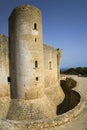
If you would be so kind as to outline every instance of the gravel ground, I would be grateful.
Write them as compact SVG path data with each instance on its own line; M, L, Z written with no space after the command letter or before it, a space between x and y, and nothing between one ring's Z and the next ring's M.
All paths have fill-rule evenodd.
M45 130L87 130L87 78L85 77L72 76L68 76L73 78L77 81L78 85L75 89L79 91L80 91L80 92L83 97L85 101L85 108L84 109L77 118L73 119L71 122L67 123L64 125L63 125L57 127L44 129Z

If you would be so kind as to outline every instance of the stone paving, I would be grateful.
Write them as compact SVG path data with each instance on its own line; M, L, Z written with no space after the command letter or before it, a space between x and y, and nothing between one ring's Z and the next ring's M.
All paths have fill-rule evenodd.
M72 121L65 124L57 127L44 129L45 130L87 130L87 78L85 77L71 76L73 78L78 82L78 87L77 85L76 90L80 91L80 92L83 97L85 101L85 108L84 109L77 118L73 119Z

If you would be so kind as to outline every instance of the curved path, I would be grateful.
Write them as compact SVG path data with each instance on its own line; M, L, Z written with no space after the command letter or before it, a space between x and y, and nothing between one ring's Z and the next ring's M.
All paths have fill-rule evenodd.
M73 76L68 76L74 78L77 82L77 87L75 88L77 91L81 91L80 92L83 97L85 101L85 107L83 111L81 112L79 116L76 116L78 117L72 120L72 121L65 124L57 127L44 129L45 130L87 130L87 77L83 77Z

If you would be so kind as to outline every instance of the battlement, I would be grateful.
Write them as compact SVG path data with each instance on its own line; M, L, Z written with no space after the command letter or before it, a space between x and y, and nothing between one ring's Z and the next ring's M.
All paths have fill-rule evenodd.
M15 8L13 9L15 10L19 9L24 10L25 8L25 10L29 9L33 9L31 8L36 9L40 11L37 7L29 5L20 5L22 6L18 6Z
M18 6L15 8L13 10L10 16L9 15L9 19L11 15L18 14L22 11L22 12L26 12L27 11L28 12L29 10L32 14L32 10L35 11L36 11L37 15L41 15L41 12L37 7L28 5L21 5L23 6Z

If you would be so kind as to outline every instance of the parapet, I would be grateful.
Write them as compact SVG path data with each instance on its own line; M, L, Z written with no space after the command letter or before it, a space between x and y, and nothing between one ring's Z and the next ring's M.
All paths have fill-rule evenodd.
M11 15L12 17L13 14L17 14L21 11L25 12L24 11L32 10L30 11L35 10L36 10L38 15L42 16L41 15L41 12L37 7L29 5L21 5L23 6L18 6L15 8L13 10L10 16L9 15L9 19Z

